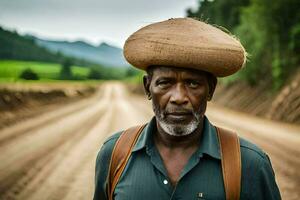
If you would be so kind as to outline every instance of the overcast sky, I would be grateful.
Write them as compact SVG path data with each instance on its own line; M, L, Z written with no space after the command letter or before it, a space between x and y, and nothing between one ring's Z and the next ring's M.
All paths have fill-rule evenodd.
M80 39L87 41L96 45L103 41L116 46L122 47L127 37L139 28L148 24L174 17L184 17L186 8L196 8L198 0L0 0L0 25L6 28L17 30L20 33L28 33L36 35L42 38L51 39L66 39L72 41Z

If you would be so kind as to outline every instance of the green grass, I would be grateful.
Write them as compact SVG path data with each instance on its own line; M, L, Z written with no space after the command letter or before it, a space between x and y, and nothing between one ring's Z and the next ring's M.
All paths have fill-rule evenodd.
M127 78L123 79L124 82L129 83L138 84L142 84L143 82L143 77L145 74L145 72L141 71L139 73L135 75L130 77L125 77Z
M40 80L54 80L59 78L60 70L61 70L61 66L60 64L48 63L41 62L27 61L5 60L0 60L0 76L1 82L5 82L18 81L19 77L23 70L30 68L33 71L39 76ZM84 67L72 66L72 74L76 77L82 78L83 79L87 78L89 72L89 68Z

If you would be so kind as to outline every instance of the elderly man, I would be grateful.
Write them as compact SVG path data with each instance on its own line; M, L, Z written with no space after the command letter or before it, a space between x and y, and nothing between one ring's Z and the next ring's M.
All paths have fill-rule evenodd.
M124 46L124 54L127 60L135 67L146 70L147 74L144 78L144 86L148 99L152 101L153 108L155 115L148 124L117 133L106 140L97 156L94 200L141 200L170 200L181 199L188 200L195 199L218 200L224 199L231 200L237 199L266 200L281 199L272 167L267 155L260 148L229 131L213 126L205 115L207 104L212 98L217 82L217 77L227 76L236 72L244 65L246 57L243 47L236 39L216 28L205 23L189 18L178 18L152 24L139 30L129 37Z

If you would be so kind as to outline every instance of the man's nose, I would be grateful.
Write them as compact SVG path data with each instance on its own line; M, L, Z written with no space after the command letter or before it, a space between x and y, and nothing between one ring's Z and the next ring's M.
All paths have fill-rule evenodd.
M187 92L184 86L180 84L179 84L174 87L174 88L171 92L170 102L174 104L178 104L179 105L183 104L187 104L188 102Z

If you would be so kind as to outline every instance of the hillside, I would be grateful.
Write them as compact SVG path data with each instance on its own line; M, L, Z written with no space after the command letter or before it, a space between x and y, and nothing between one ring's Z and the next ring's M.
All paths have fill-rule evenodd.
M269 91L269 87L267 84L251 87L245 82L240 81L234 84L219 84L216 91L214 95L213 102L232 109L274 120L297 124L300 124L300 69L297 72L290 76L288 80L281 90L274 92Z
M78 65L83 66L87 66L94 65L94 63L85 60L63 55L59 52L52 52L47 49L36 44L36 42L33 38L27 37L20 35L16 32L5 30L0 26L0 60L14 60L35 61L39 61L55 63L61 63L67 59L72 60L72 63Z
M122 53L122 49L117 47L112 46L106 43L102 43L98 46L94 46L88 43L81 41L70 42L66 41L57 41L45 40L34 37L32 37L36 42L39 45L55 53L60 52L65 55L74 57L86 60L97 63L102 65L114 67L128 67L129 65L124 58Z
M46 49L36 45L34 40L20 36L18 33L5 30L0 27L0 59L7 59L28 60L42 61L55 62L60 62L62 61L64 57L63 56L59 54L55 54L46 50Z

